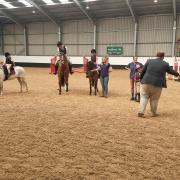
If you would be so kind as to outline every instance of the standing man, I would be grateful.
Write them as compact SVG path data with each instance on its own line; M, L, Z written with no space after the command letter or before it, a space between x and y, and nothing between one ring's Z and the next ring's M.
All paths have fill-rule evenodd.
M129 69L130 69L130 77L129 75L130 80L131 92L131 99L129 100L136 100L136 96L135 98L136 93L134 89L135 85L135 81L134 78L136 71L136 65L139 65L141 69L143 66L142 64L138 62L138 57L134 56L133 58L133 62L130 63L124 68Z
M163 61L165 54L164 52L158 52L157 54L157 58L155 59L151 59L147 61L142 71L141 76L141 85L142 83L141 89L140 96L141 94L140 103L140 111L138 114L139 117L143 117L149 98L150 100L150 104L152 115L153 117L158 116L157 111L158 103L162 90L162 88L166 88L167 87L166 82L166 73L173 74L171 75L179 76L179 73L170 68L169 64L167 62Z

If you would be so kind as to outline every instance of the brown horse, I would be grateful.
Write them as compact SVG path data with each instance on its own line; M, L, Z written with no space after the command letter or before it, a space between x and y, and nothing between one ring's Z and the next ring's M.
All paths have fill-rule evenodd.
M61 88L65 83L66 87L66 92L68 92L68 83L69 73L69 69L68 60L66 55L60 55L59 58L58 72L57 70L58 74L59 88L59 94L61 94Z
M89 95L91 95L92 91L92 87L94 87L94 95L96 95L98 91L97 84L98 84L99 72L96 70L97 68L93 61L89 61L91 62L88 62L88 69L87 67L88 71L88 75L89 79L90 90Z

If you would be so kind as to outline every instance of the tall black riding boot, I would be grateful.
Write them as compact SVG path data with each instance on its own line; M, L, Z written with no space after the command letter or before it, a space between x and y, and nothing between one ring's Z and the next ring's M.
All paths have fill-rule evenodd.
M134 93L131 94L131 99L129 100L134 100Z
M56 76L58 68L58 64L55 65L55 71L54 73Z

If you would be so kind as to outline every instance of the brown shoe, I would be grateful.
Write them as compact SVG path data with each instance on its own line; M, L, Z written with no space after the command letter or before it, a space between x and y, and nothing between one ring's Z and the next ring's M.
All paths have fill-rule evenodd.
M144 117L144 113L140 113L139 111L138 116L139 117Z
M156 114L152 114L152 117L156 117L161 115L154 113Z

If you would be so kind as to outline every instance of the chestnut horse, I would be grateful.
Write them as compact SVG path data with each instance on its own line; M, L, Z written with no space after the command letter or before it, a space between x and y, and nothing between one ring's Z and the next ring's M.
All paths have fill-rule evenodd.
M59 59L58 72L57 70L58 75L59 89L59 94L61 94L61 88L65 83L66 88L66 92L68 92L68 85L69 71L70 73L69 69L68 60L66 55L59 55Z

